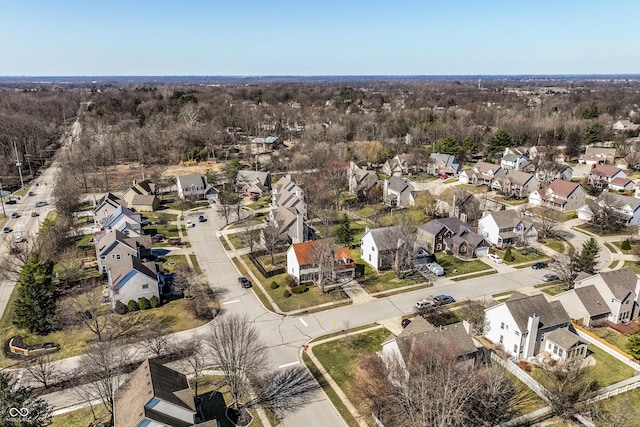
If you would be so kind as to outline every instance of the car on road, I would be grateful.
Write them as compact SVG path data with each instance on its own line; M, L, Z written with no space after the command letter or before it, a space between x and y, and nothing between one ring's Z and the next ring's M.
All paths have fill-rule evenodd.
M445 274L444 268L439 264L437 263L427 263L425 266L428 270L437 276L444 276Z
M32 191L29 191L28 194L28 196L33 196L36 194Z
M405 318L406 319L402 319L401 324L402 328L406 328L411 322L411 319Z
M542 269L547 268L548 264L545 262L538 262L532 265L532 269Z
M17 204L17 200L13 199L6 201L5 203L9 205Z
M16 243L21 243L24 239L24 238L22 234L23 233L17 232L14 235L14 239Z
M251 288L252 286L251 282L246 278L244 277L240 277L239 276L238 281L242 288Z
M21 215L17 212L13 212L11 215L11 218L19 218L20 216Z
M555 281L559 280L559 278L556 274L550 273L543 275L542 279L544 282L548 282Z
M4 227L2 230L3 233L10 233L11 231L12 230L8 227Z
M207 220L207 219L204 215L200 215L198 218L198 221L201 222L206 222Z
M503 262L502 258L495 254L488 254L488 258L492 260L494 262L498 264L502 264Z
M186 223L186 228L191 228L195 227L195 222L194 224L191 220L187 220Z
M45 201L42 201L34 203L34 207L42 207L47 205L49 204Z
M151 242L154 243L158 243L162 241L166 238L164 234L161 234L160 233L153 235L151 238Z
M433 299L430 298L417 301L415 306L418 310L422 309L426 309L435 306Z
M434 303L437 305L445 305L450 304L455 302L455 300L452 296L448 295L439 295L435 297L434 298Z
M38 217L39 215L39 213L35 211L34 211L32 212L31 213L31 217Z

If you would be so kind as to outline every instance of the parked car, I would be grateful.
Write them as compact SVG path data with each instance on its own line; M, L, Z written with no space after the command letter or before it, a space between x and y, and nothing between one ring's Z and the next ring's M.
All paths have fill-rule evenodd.
M407 319L402 319L401 324L402 328L405 328L411 323L411 319L405 318Z
M437 305L445 305L450 304L455 302L455 300L452 296L448 295L439 295L435 297L434 298L434 303Z
M4 227L2 230L3 233L10 233L11 231L12 230L8 227Z
M559 280L559 278L556 274L548 273L543 276L542 279L545 282L549 282Z
M39 215L39 213L35 211L34 211L32 212L31 213L31 217L38 217Z
M522 215L528 217L533 217L533 214L529 211L526 210L522 212Z
M425 299L417 301L415 306L417 310L429 308L435 306L433 299L429 298L430 299Z
M19 218L20 216L21 215L17 212L13 212L11 215L11 218Z
M240 277L239 276L238 281L242 288L251 288L252 286L251 282L246 278L244 277Z
M140 224L143 226L147 226L151 224L149 220L147 219L143 219Z
M28 196L33 196L36 194L32 191L29 191L28 194Z
M444 276L445 272L443 267L440 264L436 263L427 263L425 266L428 270L437 276Z
M17 204L17 200L13 199L6 201L5 203L9 205Z
M191 220L187 220L186 223L186 228L191 228L195 227L195 222L194 224Z
M34 205L34 207L42 207L47 205L49 204L45 201L39 201L41 202L36 202Z
M502 264L503 262L502 258L499 256L495 254L488 254L488 258L494 262L498 264Z
M166 238L164 234L156 234L151 237L151 241L152 243L156 243L160 242Z
M206 222L207 220L207 219L204 215L200 215L198 218L198 221L201 222Z
M445 180L449 178L449 175L445 174L443 174L439 177L443 180Z
M24 239L24 238L22 234L23 233L18 232L14 233L14 239L16 243L21 243Z
M532 265L532 269L540 269L547 268L548 264L545 262L538 262Z

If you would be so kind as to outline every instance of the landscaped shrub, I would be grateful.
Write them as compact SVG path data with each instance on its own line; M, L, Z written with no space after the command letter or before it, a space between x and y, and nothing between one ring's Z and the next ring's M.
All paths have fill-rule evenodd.
M138 301L138 303L140 310L146 310L150 308L150 300L145 297L141 297Z
M139 310L139 308L138 303L134 300L130 300L127 305L128 311L132 312L135 311Z
M631 245L629 239L625 239L622 243L621 245L621 249L624 250L629 250L631 249Z
M504 260L508 262L511 262L515 260L515 256L513 256L511 249L511 247L507 247L507 248L503 257Z
M276 289L280 286L279 285L276 281L272 281L270 285L270 288L272 289Z
M154 296L149 301L151 308L156 308L160 306L160 301L158 297Z
M297 281L296 277L289 274L289 275L286 276L285 281L287 287L291 289L298 285L298 281Z
M292 293L296 294L300 294L306 292L307 288L307 286L305 285L299 285L292 288Z
M453 251L449 249L447 249L446 252L447 255L453 255Z
M129 311L128 310L127 306L120 301L116 301L115 307L114 309L117 314L119 314L123 315L127 313Z
M284 289L283 294L284 298L289 298L291 295L292 294L288 291L290 290Z

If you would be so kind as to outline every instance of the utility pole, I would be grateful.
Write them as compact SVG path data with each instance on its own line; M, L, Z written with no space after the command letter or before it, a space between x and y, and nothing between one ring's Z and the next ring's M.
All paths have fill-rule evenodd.
M4 201L4 193L2 189L2 185L0 180L0 203L2 206L3 215L6 219L6 215Z
M20 178L21 184L21 188L24 188L24 183L21 168L22 164L20 161L18 154L17 147L15 139L14 140L14 147L16 155L16 166L18 167L19 171Z

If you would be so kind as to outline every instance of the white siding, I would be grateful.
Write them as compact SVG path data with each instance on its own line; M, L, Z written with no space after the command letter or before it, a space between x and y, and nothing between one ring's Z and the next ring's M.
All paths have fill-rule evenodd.
M522 331L519 330L506 304L502 303L486 310L485 314L488 325L488 331L484 336L495 344L502 344L504 348L509 354L517 356L521 351L523 343Z

